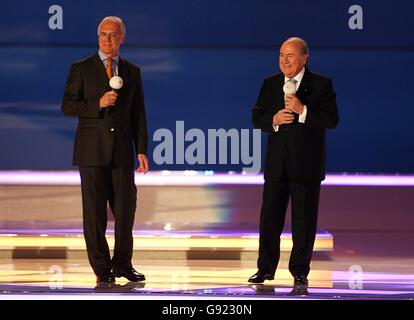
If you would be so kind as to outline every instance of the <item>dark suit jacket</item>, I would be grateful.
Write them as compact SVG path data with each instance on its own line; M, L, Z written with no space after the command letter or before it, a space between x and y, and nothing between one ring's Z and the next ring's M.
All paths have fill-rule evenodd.
M252 113L254 127L269 133L266 156L264 174L265 180L277 182L284 178L283 172L287 173L289 180L301 183L311 183L324 180L325 176L325 129L337 127L339 118L336 101L336 95L331 80L321 75L311 72L306 68L305 72L296 95L307 108L307 116L304 124L298 122L297 114L293 123L288 125L281 125L278 132L274 132L272 125L273 116L280 110L284 108L284 94L283 90L284 80L284 74L273 75L265 79L261 88L260 93Z
M99 100L104 93L111 90L104 66L98 54L93 55L75 63L71 66L65 89L61 110L65 115L78 117L78 123L74 148L73 164L79 166L105 166L110 164L114 156L118 165L124 167L134 167L136 154L147 154L147 128L143 92L139 67L135 66L124 59L119 58L118 71L119 75L124 81L123 87L117 91L119 95L115 107L99 109Z

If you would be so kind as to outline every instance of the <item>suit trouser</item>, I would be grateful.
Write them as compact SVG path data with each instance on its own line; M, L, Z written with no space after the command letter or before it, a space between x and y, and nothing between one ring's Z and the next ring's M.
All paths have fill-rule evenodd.
M133 250L133 236L132 232L134 223L136 204L136 188L134 180L134 168L123 168L112 165L107 167L80 167L83 211L83 226L89 261L96 275L101 275L109 272L112 267L125 268L132 266L131 262ZM109 248L105 235L107 224L107 205L108 201L114 215L115 223L115 239L114 254L111 261Z
M265 273L274 274L276 270L280 257L280 237L284 227L286 212L290 196L292 199L292 232L293 246L290 257L289 264L289 270L293 276L300 274L307 276L310 270L310 265L315 238L317 229L317 218L319 202L320 186L320 182L309 184L303 184L285 181L281 182L272 182L266 181L264 185L262 206L260 217L260 229L259 250L258 269Z

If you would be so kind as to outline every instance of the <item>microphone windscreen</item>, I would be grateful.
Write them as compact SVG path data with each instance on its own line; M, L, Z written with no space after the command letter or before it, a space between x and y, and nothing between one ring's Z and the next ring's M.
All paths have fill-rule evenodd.
M111 88L117 90L122 88L123 84L123 80L122 78L118 76L115 76L110 79L109 84Z
M284 84L283 88L283 92L286 94L296 94L296 84L292 83L291 81L288 81Z

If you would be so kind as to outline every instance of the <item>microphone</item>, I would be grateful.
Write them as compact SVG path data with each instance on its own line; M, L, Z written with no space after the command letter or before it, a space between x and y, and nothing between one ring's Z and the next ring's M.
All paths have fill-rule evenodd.
M287 81L284 85L283 87L283 91L285 94L285 100L287 94L296 94L296 84L291 81Z
M115 90L118 90L122 88L123 84L123 79L121 77L117 76L113 76L110 80L109 83L110 87Z
M286 99L288 94L292 94L295 95L297 91L296 88L296 83L295 83L292 81L288 81L284 84L283 89L285 102L286 104ZM294 116L294 122L297 122L298 118L298 115L297 115L292 112Z
M114 90L118 90L122 88L123 84L123 80L121 77L117 76L113 76L109 81L109 83L110 87ZM107 114L110 115L113 113L114 106L112 106L108 108Z

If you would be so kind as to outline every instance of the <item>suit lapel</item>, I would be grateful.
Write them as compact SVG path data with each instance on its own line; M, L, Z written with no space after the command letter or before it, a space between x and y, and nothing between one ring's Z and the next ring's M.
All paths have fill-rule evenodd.
M123 85L121 89L117 91L119 92L117 93L122 93L125 89L128 84L127 81L128 76L127 73L125 60L120 57L119 59L118 66L118 76L122 78L123 82Z
M124 58L123 60L120 56L118 64L118 76L119 76L123 79L124 79L125 73L125 65Z
M299 99L304 103L306 104L307 102L308 97L310 94L311 88L311 74L308 68L306 68L305 71L304 75L301 82L297 92L296 94Z
M275 96L274 99L276 106L277 109L282 109L284 105L284 94L283 90L284 82L284 76L281 72L276 79L275 87L277 88L275 92Z
M110 90L109 82L107 74L104 66L97 52L94 60L94 64L93 68L95 71L95 78L98 90L102 92L102 94L105 92Z
M115 113L118 113L125 109L126 104L124 100L126 96L125 93L127 91L128 83L128 73L127 66L125 60L120 57L118 63L118 73L117 75L122 78L123 82L123 85L121 89L117 90L118 96L118 98L116 102L116 106L114 110Z

